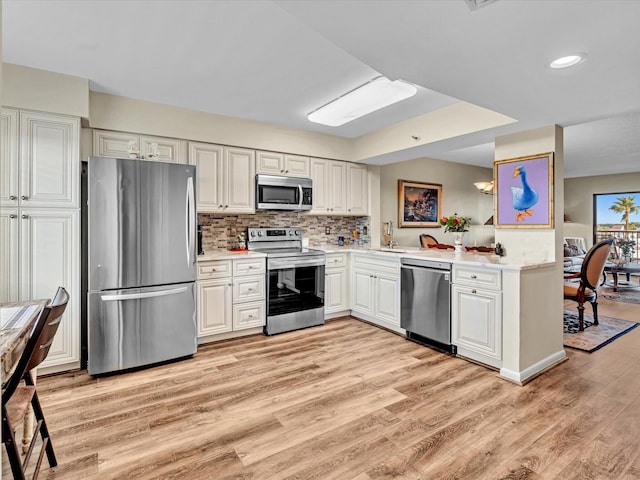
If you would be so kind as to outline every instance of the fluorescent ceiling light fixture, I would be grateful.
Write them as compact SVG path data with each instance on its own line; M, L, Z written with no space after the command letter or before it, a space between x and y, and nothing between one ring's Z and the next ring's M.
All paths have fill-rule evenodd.
M584 62L587 58L587 53L577 53L567 56L561 57L550 62L549 67L553 69L558 69L567 68Z
M490 4L498 0L466 0L464 1L468 4L467 5L472 11Z
M417 91L416 86L402 80L392 81L385 77L380 76L338 98L308 114L308 119L312 122L330 126L339 126L415 95Z

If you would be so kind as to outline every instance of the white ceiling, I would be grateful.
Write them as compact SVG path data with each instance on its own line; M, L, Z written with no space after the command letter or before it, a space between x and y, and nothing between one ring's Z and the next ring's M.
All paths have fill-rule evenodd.
M231 1L61 0L3 0L3 61L90 79L92 90L353 138L457 102L466 101L512 117L517 123L375 158L375 164L426 156L490 167L493 160L494 136L554 124L565 126L565 177L640 171L640 8L640 0L501 0L472 12L463 0L326 1L322 0ZM417 96L337 128L309 123L307 113L378 75L408 80L421 87ZM589 61L566 71L553 71L545 66L552 58L577 51L589 53Z

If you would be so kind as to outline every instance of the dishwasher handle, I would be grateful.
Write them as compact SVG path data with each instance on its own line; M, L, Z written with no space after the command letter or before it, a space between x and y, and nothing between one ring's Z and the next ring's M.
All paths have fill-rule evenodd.
M402 270L413 270L421 272L432 272L444 276L444 280L450 281L450 271L441 269L424 267L409 265L402 265Z
M414 267L427 268L432 270L445 271L451 271L451 263L447 262L436 261L423 259L405 258L401 258L401 267Z

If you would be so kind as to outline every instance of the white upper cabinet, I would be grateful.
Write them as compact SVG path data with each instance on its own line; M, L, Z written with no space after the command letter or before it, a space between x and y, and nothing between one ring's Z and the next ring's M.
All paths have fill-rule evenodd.
M346 204L347 214L354 215L366 215L369 213L368 176L367 167L362 165L346 163L347 175L347 183L346 194L347 206Z
M311 161L311 176L313 183L313 207L310 213L315 214L336 215L363 214L361 209L357 208L352 212L348 209L348 171L350 164L346 162L313 158Z
M3 109L2 116L2 177L0 181L0 199L2 206L79 208L79 181L80 177L79 146L80 123L78 118L59 115Z
M367 215L369 211L368 188L368 174L366 166L340 161L311 158L311 176L313 183L313 207L310 214L338 215Z
M231 147L225 147L225 171L224 178L226 182L226 187L224 207L224 213L255 213L255 151L247 149Z
M222 146L195 143L189 142L189 163L196 166L196 207L198 211L205 212L215 212L219 210L219 206L224 205L223 192L223 171L224 149Z
M186 142L178 139L118 132L98 130L94 130L93 137L93 155L98 156L121 158L134 158L174 163L187 163L186 158Z
M256 173L260 174L286 176L310 178L310 161L309 157L272 152L258 151L256 154Z
M1 157L0 166L0 201L3 206L17 206L19 197L18 144L18 111L11 109L2 109L0 119L0 144L1 148L0 153Z
M196 189L197 201L197 208L199 212L225 213L255 213L255 151L247 149L230 147L223 147L218 145L189 142L189 163L196 165L197 185Z

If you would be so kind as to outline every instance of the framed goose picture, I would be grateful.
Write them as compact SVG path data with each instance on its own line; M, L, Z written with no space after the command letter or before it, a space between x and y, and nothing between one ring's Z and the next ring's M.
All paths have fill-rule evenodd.
M496 183L494 204L495 228L553 228L554 224L553 211L553 153L545 153L536 155L498 161L494 162L494 178Z
M437 184L398 180L398 204L399 210L398 214L399 220L398 224L400 228L411 227L423 228L440 227L438 220L441 216L441 207L442 185Z

